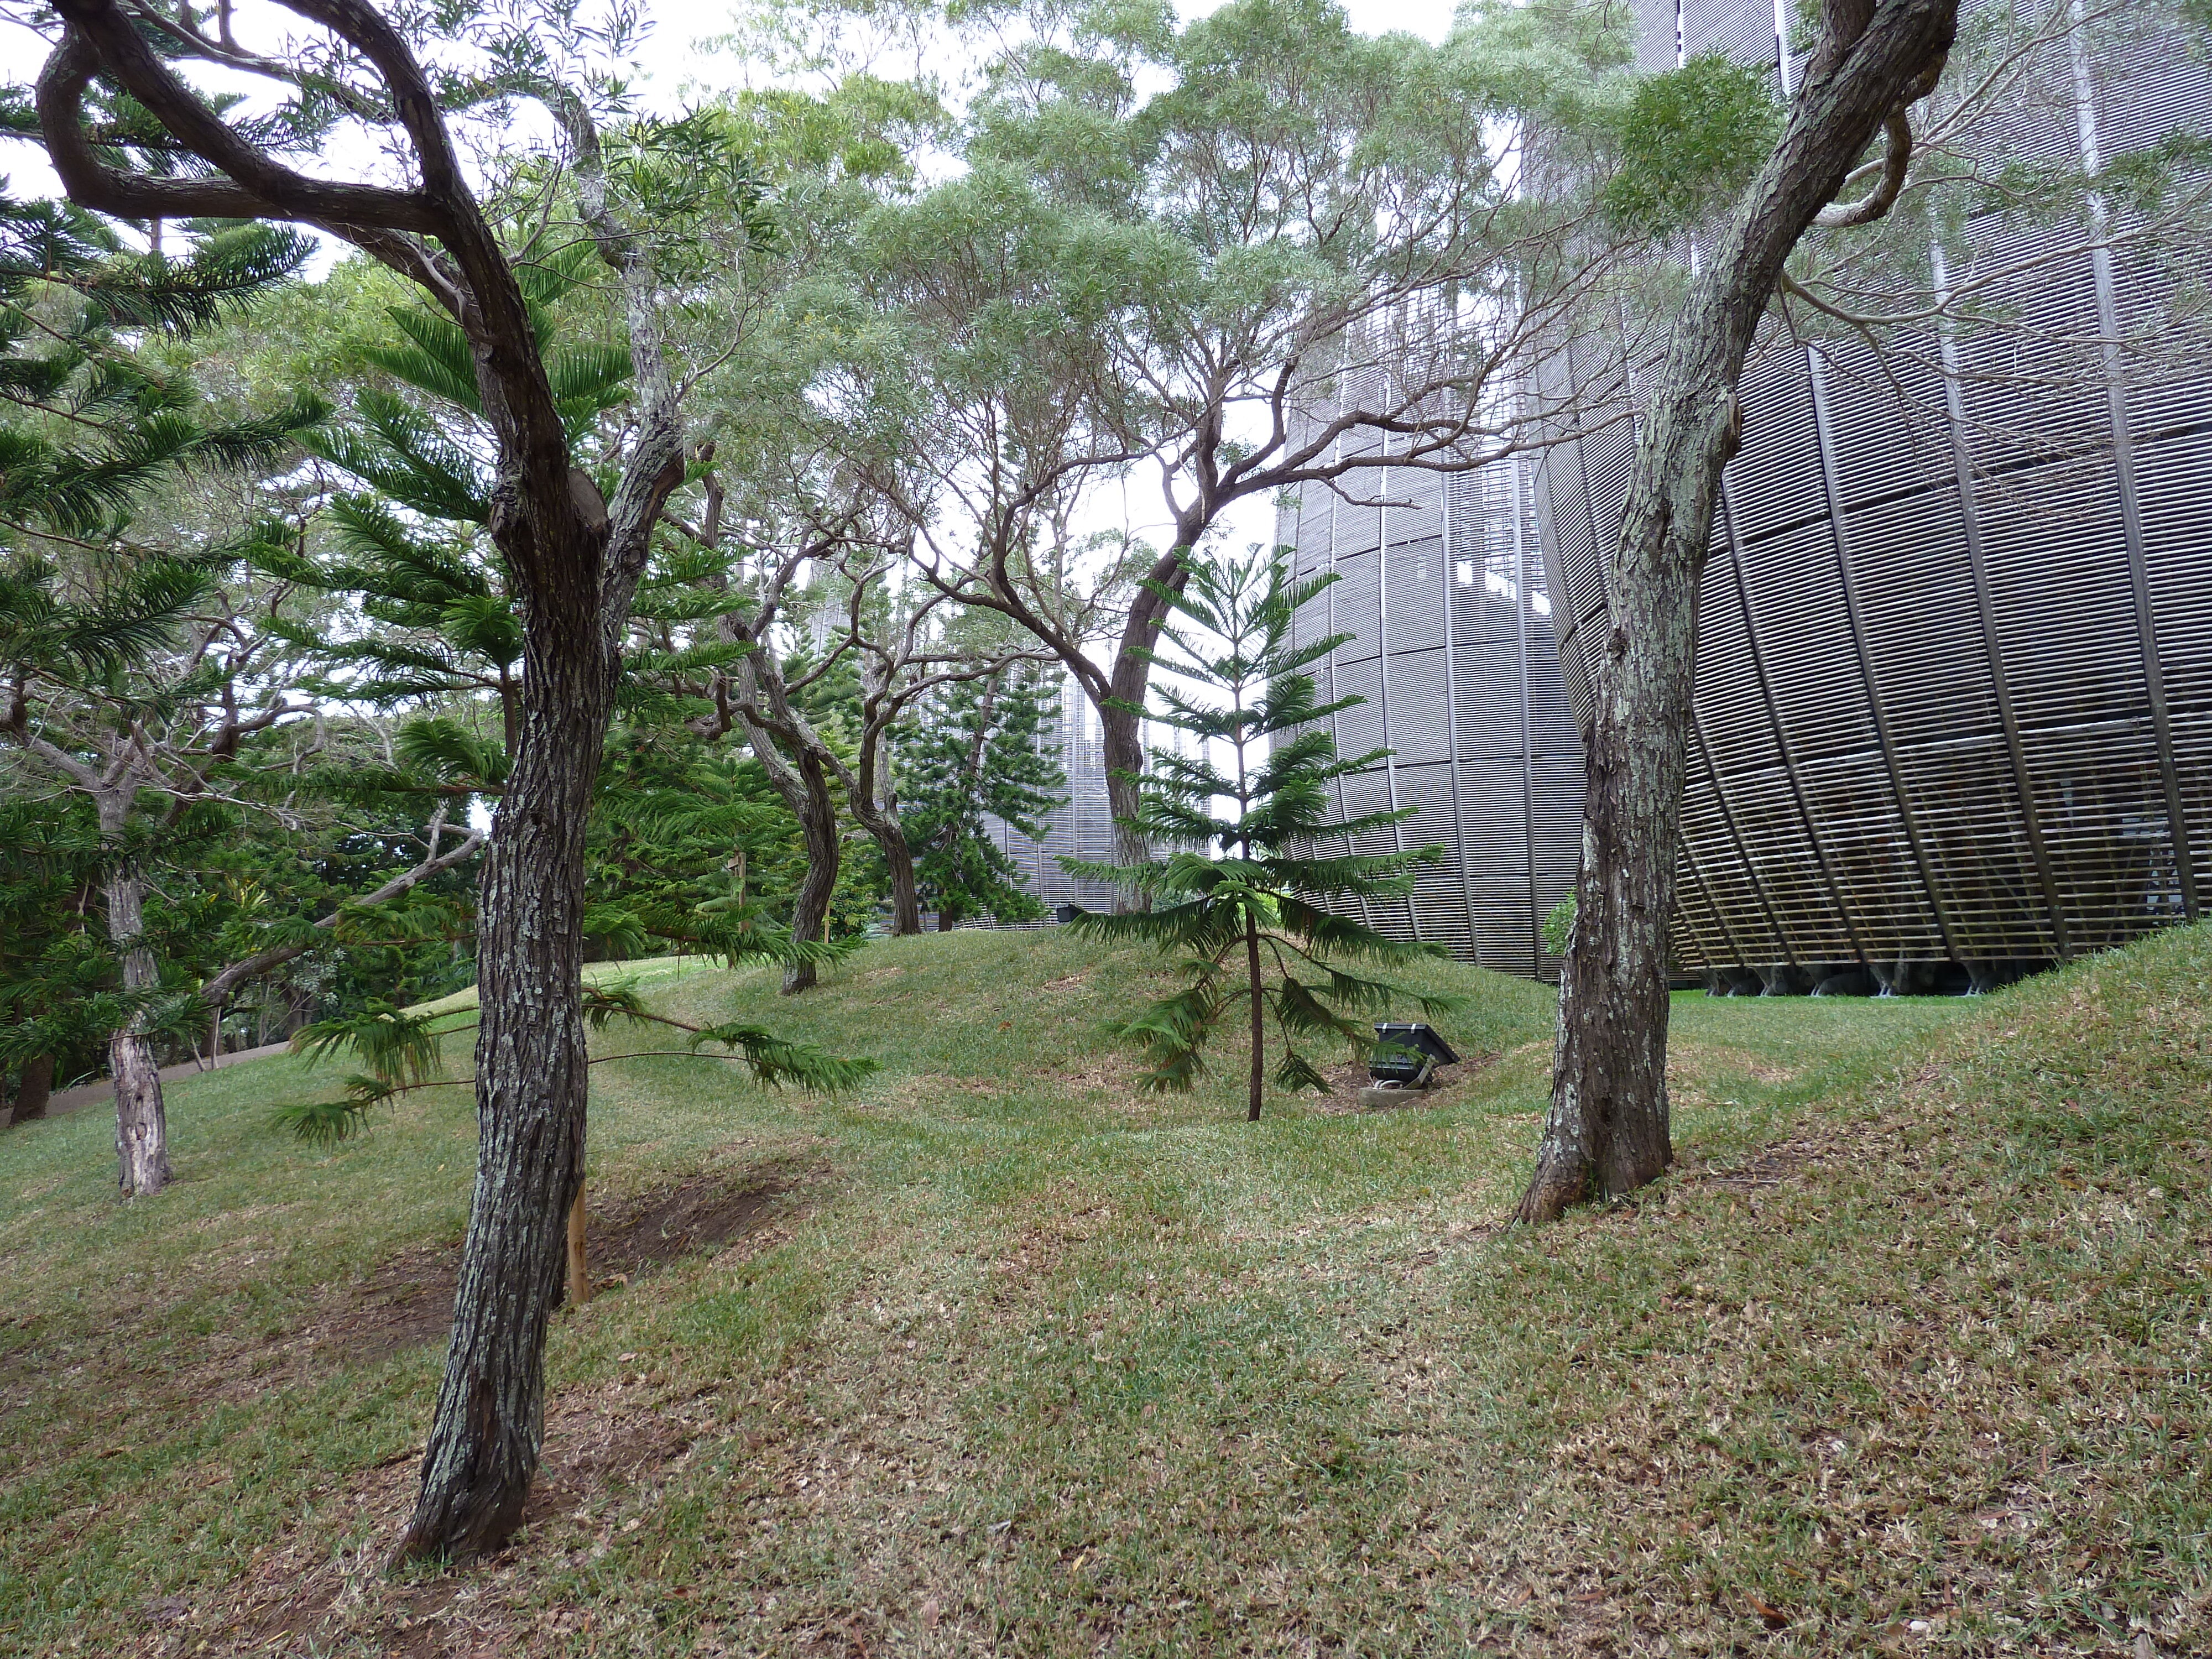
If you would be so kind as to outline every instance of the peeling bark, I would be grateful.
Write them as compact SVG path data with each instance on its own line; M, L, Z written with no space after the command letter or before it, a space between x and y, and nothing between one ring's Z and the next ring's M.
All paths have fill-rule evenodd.
M152 1196L171 1181L165 1107L157 1063L141 1008L110 1036L109 1051L117 1116L116 1139L120 1191L125 1198ZM143 876L133 862L120 859L106 881L106 895L109 939L120 961L125 990L143 993L156 988L160 981L153 954L143 940ZM103 798L103 819L114 819L112 834L120 836L125 799L114 811Z

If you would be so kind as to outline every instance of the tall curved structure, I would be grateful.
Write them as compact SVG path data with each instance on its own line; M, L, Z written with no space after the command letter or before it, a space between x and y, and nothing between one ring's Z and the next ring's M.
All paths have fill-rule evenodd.
M2021 229L1992 218L1965 227L1969 258L1930 257L1934 281L1981 283L2024 325L1893 339L1880 357L1848 331L1810 348L1773 336L1743 380L1744 446L1727 471L1706 576L1674 943L1678 966L1735 988L1966 990L2197 915L2212 879L2212 333L2179 301L2203 271L2114 246L2081 252L2080 228ZM1342 751L1391 746L1391 762L1346 787L1346 808L1417 807L1391 844L1443 843L1450 856L1376 925L1511 971L1547 973L1535 922L1571 884L1578 846L1586 653L1604 634L1601 551L1618 531L1635 440L1636 376L1598 340L1570 370L1587 423L1536 460L1450 480L1400 468L1359 489L1369 507L1310 489L1279 526L1302 572L1333 568L1344 578L1301 627L1358 635L1324 664L1323 691L1368 699L1337 719ZM2103 166L2179 128L2212 131L2212 70L2145 41L2090 62L2060 44L2045 52L2001 139L2008 157ZM1647 69L1716 50L1790 74L1772 0L1637 0ZM2134 344L2166 330L2163 369Z
M1410 896L1371 908L1364 920L1391 935L1441 944L1460 957L1521 975L1557 976L1541 939L1541 920L1573 887L1582 807L1582 745L1561 677L1528 469L1516 458L1449 477L1420 468L1386 466L1350 473L1342 495L1310 486L1279 517L1278 541L1294 547L1297 574L1334 573L1340 580L1296 617L1297 638L1353 635L1316 667L1323 701L1356 695L1365 701L1332 717L1339 753L1351 757L1384 747L1394 752L1374 769L1342 781L1338 806L1349 817L1382 808L1413 809L1405 823L1370 836L1358 850L1381 852L1440 844L1443 861L1420 867Z
M1901 340L1878 358L1859 340L1772 349L1745 375L1743 449L1728 470L1705 587L1674 951L1684 968L1757 969L1768 985L1788 989L1859 968L1907 990L1983 985L2198 914L2212 855L2212 387L2199 373L2148 370L2119 343L2140 331L2200 325L2175 304L2185 278L2143 252L2077 252L2079 228L2022 232L1993 220L1966 226L1973 266L1950 272L1931 254L1936 283L2009 269L1998 291L2026 326ZM2212 129L2212 74L2148 42L2092 64L2061 43L2042 54L2031 94L2013 101L2003 142L2008 156L2101 167L2180 127ZM1601 550L1618 528L1634 436L1626 422L1551 451L1542 468L1540 515L1567 683L1582 706L1586 655L1604 633ZM1713 48L1790 73L1766 0L1644 1L1647 65ZM1610 389L1632 407L1625 375Z

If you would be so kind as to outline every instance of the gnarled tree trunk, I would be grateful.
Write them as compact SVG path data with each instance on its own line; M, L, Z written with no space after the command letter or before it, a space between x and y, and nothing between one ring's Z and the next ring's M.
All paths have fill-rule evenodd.
M792 806L800 821L807 864L793 905L792 930L794 939L819 941L824 938L830 902L839 872L842 854L835 803L825 769L812 753L802 751L792 766L801 787ZM815 985L817 973L811 961L795 960L786 965L781 994L793 995Z
M915 861L897 811L878 804L863 805L857 794L851 797L855 816L863 829L875 840L884 861L891 890L893 933L901 936L921 933L921 915Z
M499 1547L519 1524L541 1447L544 1399L543 1347L550 1316L562 1292L569 1216L582 1175L588 1071L580 992L586 825L613 700L617 661L599 607L599 548L582 547L542 563L542 574L571 574L580 591L533 595L526 632L519 744L483 865L478 943L480 1022L475 1059L479 1141L478 1170L444 1377L402 1558L473 1555Z
M1736 387L1748 349L1792 248L1838 191L1875 133L1889 122L1893 168L1901 176L1905 146L1902 111L1932 88L1955 33L1957 0L1829 0L1826 31L1781 138L1692 288L1640 432L1623 525L1607 569L1612 628L1595 671L1578 914L1562 977L1553 1099L1534 1176L1519 1206L1519 1219L1541 1223L1585 1197L1622 1195L1662 1174L1671 1158L1665 1061L1668 1016L1668 927L1673 903L1695 655L1698 592L1721 473L1741 438Z

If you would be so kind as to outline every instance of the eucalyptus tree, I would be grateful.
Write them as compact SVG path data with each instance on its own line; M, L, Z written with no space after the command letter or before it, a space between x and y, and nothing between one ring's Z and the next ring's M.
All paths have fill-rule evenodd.
M1533 100L1554 101L1564 68L1587 77L1574 96L1601 111L1625 80L1618 33L1590 28L1584 58L1532 70L1510 33L1474 31L1441 48L1407 34L1362 37L1333 0L1236 0L1181 26L1149 9L1098 12L1046 3L957 9L982 58L963 142L971 173L937 191L926 234L907 238L897 302L964 353L988 347L999 315L1015 378L933 377L965 447L967 491L984 500L957 520L966 544L934 541L933 578L973 603L1000 609L1045 639L1099 711L1113 810L1132 862L1148 655L1197 549L1237 506L1304 489L1381 501L1388 468L1452 471L1486 465L1541 441L1516 392L1615 246L1593 239L1587 202L1524 191ZM1074 604L1057 561L1039 557L1055 495L1133 479L1158 487L1165 546L1117 562Z
M743 172L728 149L695 130L632 119L609 145L601 126L620 111L610 83L588 73L587 50L623 46L620 15L603 32L571 13L512 14L465 6L394 21L360 0L286 0L309 34L255 54L206 31L197 9L158 16L167 58L150 46L146 15L120 0L58 0L36 100L42 143L72 200L104 212L142 219L212 216L316 224L411 280L463 331L494 458L489 533L511 574L523 615L522 686L514 754L483 868L479 935L478 1175L445 1376L403 1557L468 1554L497 1545L518 1522L540 1449L544 1334L562 1274L565 1216L582 1172L586 1036L580 1000L586 818L617 681L622 631L663 505L684 478L686 371L672 346L662 262L699 230L701 208ZM632 416L606 460L612 495L575 459L516 271L534 235L589 240L606 265L623 315L632 364ZM338 110L366 130L398 176L308 176L245 123L225 120L205 82L246 74L293 102ZM574 192L533 191L540 216L501 231L472 179L452 123L465 111L502 114L524 98L545 108L560 142L551 155L507 142L490 153L507 166L489 188L564 173ZM86 94L96 81L127 94L195 168L161 173L104 149L86 122Z

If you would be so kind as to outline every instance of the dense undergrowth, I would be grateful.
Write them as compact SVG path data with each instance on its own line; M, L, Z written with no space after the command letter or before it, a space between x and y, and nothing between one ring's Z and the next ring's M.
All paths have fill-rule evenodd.
M0 1139L1 1646L13 1651L908 1653L2203 1652L2211 1643L2206 1390L2212 936L2191 929L1972 1004L1677 1001L1674 1066L1682 1168L1640 1202L1534 1233L1500 1231L1540 1126L1548 994L1443 963L1432 978L1474 999L1446 1034L1478 1063L1431 1107L1363 1116L1310 1098L1237 1121L1235 1052L1195 1097L1141 1098L1097 1027L1156 984L1151 957L1103 955L1059 935L963 933L872 945L817 994L785 1003L765 973L645 979L653 1003L689 1018L769 1013L781 1031L884 1060L884 1073L848 1100L760 1094L710 1061L638 1058L595 1068L592 1164L606 1291L556 1322L545 1480L516 1548L466 1573L383 1577L436 1378L436 1303L465 1218L473 1132L465 1088L410 1097L362 1139L319 1153L271 1133L268 1115L289 1091L337 1084L286 1060L215 1073L174 1091L178 1186L130 1208L112 1198L107 1127L92 1109ZM684 1249L718 1193L732 1200L719 1252Z

